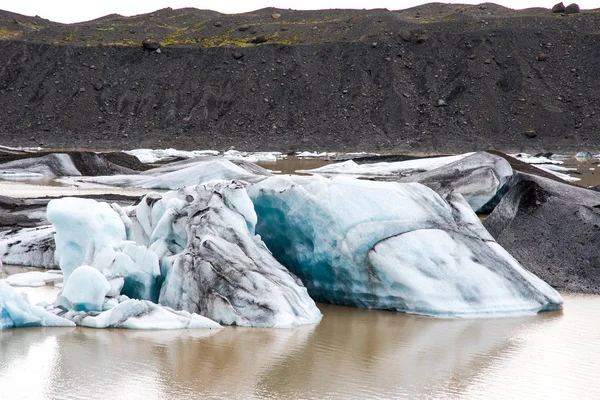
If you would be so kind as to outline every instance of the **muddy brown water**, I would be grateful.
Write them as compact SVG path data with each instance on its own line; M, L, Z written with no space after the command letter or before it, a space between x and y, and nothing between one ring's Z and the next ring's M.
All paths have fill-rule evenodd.
M228 327L218 330L139 331L80 328L29 328L0 331L0 385L3 399L368 399L492 399L523 398L531 399L600 398L600 382L597 378L600 359L600 296L564 295L566 310L525 317L489 319L440 319L319 304L324 316L320 324L292 329L261 329Z
M572 175L581 179L574 184L585 187L600 185L600 159L596 158L591 159L579 160L574 158L564 159L562 166L570 168L575 168L575 174Z

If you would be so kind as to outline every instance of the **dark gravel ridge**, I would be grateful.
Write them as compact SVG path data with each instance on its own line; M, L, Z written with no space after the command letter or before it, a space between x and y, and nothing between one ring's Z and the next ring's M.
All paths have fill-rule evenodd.
M299 150L372 151L391 153L452 153L493 148L505 151L550 151L555 152L600 151L600 10L584 10L579 14L561 15L539 8L516 11L488 3L480 6L430 4L406 10L342 10L298 11L267 9L232 16L197 9L165 10L129 18L112 15L85 23L67 25L0 11L0 145L121 149L140 147L198 148L295 151ZM161 54L143 49L140 42L148 37L162 43ZM266 40L263 44L247 43L260 37Z

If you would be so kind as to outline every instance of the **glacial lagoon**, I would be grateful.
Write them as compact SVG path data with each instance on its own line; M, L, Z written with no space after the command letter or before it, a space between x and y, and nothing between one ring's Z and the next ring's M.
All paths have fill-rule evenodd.
M571 398L586 399L600 398L600 384L597 379L600 362L600 296L563 294L566 309L561 312L548 312L526 317L487 319L444 319L414 316L397 313L318 304L324 316L320 324L292 329L267 329L226 327L219 330L141 331L76 328L28 328L0 331L0 385L4 399L207 399L394 399L398 398L447 399Z
M445 319L415 316L397 313L318 304L324 316L319 324L290 329L267 329L228 327L218 330L139 331L80 328L29 328L0 331L0 384L3 399L121 399L193 399L197 398L272 399L317 399L446 398L450 399L565 398L600 398L600 384L596 381L600 366L600 296L561 293L565 301L564 310L514 318ZM63 192L66 188L2 180L0 186L10 189L10 195L28 197L33 193ZM28 294L33 303L53 300L59 288L47 286L39 288L16 288ZM579 170L586 186L599 184L593 163L579 163ZM273 169L310 169L324 164L315 160L297 167L262 164ZM21 268L8 266L3 274L22 272ZM92 190L102 192L102 188L86 188Z

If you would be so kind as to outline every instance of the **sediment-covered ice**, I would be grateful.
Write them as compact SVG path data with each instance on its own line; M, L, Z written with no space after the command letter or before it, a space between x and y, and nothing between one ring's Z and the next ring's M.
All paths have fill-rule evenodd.
M3 163L0 163L0 176L5 178L10 177L16 178L25 177L35 178L48 177L93 175L111 175L117 173L133 173L134 171L128 168L112 163L102 155L90 152L74 152L72 153L54 153L32 157L23 158Z
M74 323L51 313L40 306L31 305L27 297L19 294L8 284L0 280L0 330L12 328L39 326L60 326L64 327L69 326L75 326Z
M48 219L55 224L57 247L65 280L63 295L68 302L58 302L66 309L89 311L100 309L100 297L106 297L109 290L104 278L122 277L124 283L118 292L139 299L157 301L174 309L197 313L225 324L266 327L288 327L318 322L322 316L299 280L278 263L254 232L257 218L243 183L224 183L190 187L162 194L151 193L144 197L138 205L127 209L90 200L67 198L51 201L48 206ZM71 280L82 267L86 269L86 276L95 275L94 284L100 288L94 301L78 300L79 308L68 296ZM77 284L76 287L92 288L93 284Z
M196 187L183 189L176 194L184 204L176 213L188 217L172 220L172 209L155 202L152 208L165 210L171 229L158 235L152 234L147 236L161 238L185 234L186 238L180 238L178 242L187 242L183 251L174 258L162 287L159 302L170 307L199 313L226 325L270 327L287 327L315 323L320 320L321 314L300 281L275 260L267 248L253 232L256 217L243 185L234 183L223 186L218 192L214 188ZM160 220L156 229L161 229Z
M525 173L517 173L515 184L485 221L484 225L495 239L521 262L524 267L536 274L557 289L574 292L600 294L600 276L597 272L600 262L600 192Z
M395 162L386 162L359 164L351 160L333 164L326 165L315 169L298 171L304 173L328 175L345 175L368 176L394 176L407 175L419 172L428 171L459 160L474 153L460 154L462 155L439 157L435 157Z
M33 228L13 229L9 231L0 232L0 259L7 264L11 264L53 269L57 268L57 263L55 259L55 245L54 238L55 230L52 225L47 225Z
M241 160L230 160L220 157L201 157L169 164L159 168L152 169L136 175L120 175L85 178L81 178L82 181L124 187L133 187L151 189L176 189L186 186L202 184L215 180L240 180L250 182L257 182L271 175L269 171L252 163Z
M362 307L386 309L431 315L457 316L512 315L561 308L561 296L545 283L525 270L492 239L460 194L450 194L447 202L430 189L420 184L363 181L346 178L328 179L317 177L272 177L253 186L248 190L258 216L257 230L275 257L302 280L315 300Z
M426 185L442 196L452 193L460 193L475 212L489 213L500 200L502 196L509 188L513 175L513 171L509 163L504 158L485 152L477 152L459 160L426 172L415 174L401 179L400 182L416 182Z

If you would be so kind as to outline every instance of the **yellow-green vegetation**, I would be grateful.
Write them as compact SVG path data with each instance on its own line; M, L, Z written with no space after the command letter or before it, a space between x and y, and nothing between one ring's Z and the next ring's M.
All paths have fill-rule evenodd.
M343 21L345 21L345 19L340 18L334 19L327 17L325 19L317 20L312 20L292 21L270 22L269 25L307 25L326 24Z
M248 38L238 38L224 37L222 34L221 36L211 37L212 38L201 39L202 46L205 47L250 47L255 45L248 42Z
M204 26L206 22L210 21L210 19L205 19L205 20L198 22L191 26L191 31L195 31L194 32L201 30L203 26Z
M70 33L70 34L63 36L60 40L60 42L68 42L72 41L74 37L74 33Z
M214 47L235 47L239 48L246 47L250 47L265 44L281 44L292 45L298 43L300 40L300 36L296 35L292 37L281 37L278 32L271 36L267 37L267 42L259 44L249 43L248 41L249 37L233 37L229 36L229 32L226 32L221 35L209 38L200 39L199 41L203 47L213 48Z
M277 32L269 38L269 43L290 45L297 44L300 40L300 36L298 35L292 36L294 37L289 37L285 38L280 36L279 32Z
M130 38L121 38L120 41L111 42L103 43L99 43L98 46L110 46L127 47L140 46L141 44L135 41Z
M37 24L37 22L26 22L17 20L16 23L20 26L24 27L38 31L44 28L44 27Z
M188 31L188 27L184 28L175 28L172 33L164 37L160 44L163 46L177 45L184 44L192 44L197 43L197 38L182 38Z
M113 27L96 27L98 28L94 28L98 31L113 31L117 28Z
M5 40L12 39L16 37L21 35L23 33L20 31L16 31L12 30L2 27L0 27L0 40Z

